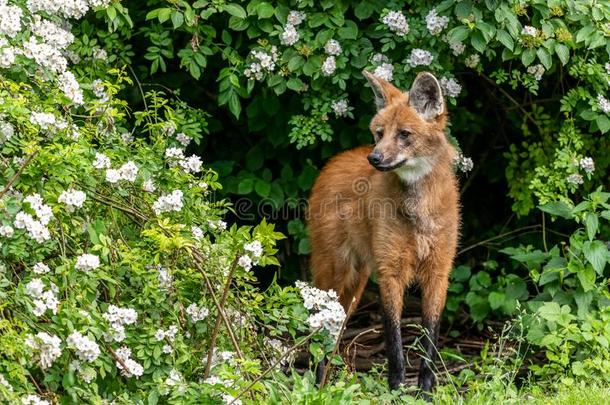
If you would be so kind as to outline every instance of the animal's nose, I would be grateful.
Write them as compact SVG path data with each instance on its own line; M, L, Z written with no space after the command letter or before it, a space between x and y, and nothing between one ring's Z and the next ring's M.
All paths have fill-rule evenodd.
M374 151L367 156L368 160L373 166L377 166L383 159L383 155L380 152Z

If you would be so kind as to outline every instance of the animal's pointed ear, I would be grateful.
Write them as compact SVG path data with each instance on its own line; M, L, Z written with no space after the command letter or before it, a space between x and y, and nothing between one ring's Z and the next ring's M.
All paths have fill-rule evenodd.
M364 70L363 69L362 73L369 83L372 89L375 96L375 103L378 110L384 108L395 97L401 96L402 92L390 83L383 79L376 76L368 71Z
M409 92L409 105L415 109L425 120L429 121L433 120L444 112L445 108L442 90L438 81L430 72L421 72L415 79Z

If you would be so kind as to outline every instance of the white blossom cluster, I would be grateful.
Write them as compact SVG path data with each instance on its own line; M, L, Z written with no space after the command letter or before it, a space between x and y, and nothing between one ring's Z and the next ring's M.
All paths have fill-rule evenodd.
M0 144L2 144L7 141L11 139L14 134L14 127L11 123L4 121L0 121Z
M75 269L81 271L88 272L94 270L100 266L100 260L98 256L93 254L82 254L77 257L76 265L75 263Z
M477 67L479 65L480 61L480 56L477 54L471 54L465 59L464 64L468 67L473 69Z
M474 164L471 158L465 156L460 152L458 152L454 159L454 164L456 167L456 169L464 173L470 172L473 168Z
M305 19L307 14L301 11L291 10L288 15L287 20L287 24L291 25L296 26L300 25Z
M107 169L111 167L111 162L109 158L104 154L97 152L96 151L95 160L92 164L94 168L99 169Z
M226 230L227 226L227 224L225 221L218 219L220 220L208 220L207 225L208 223L208 227L212 230Z
M84 103L84 98L82 90L73 73L69 71L65 71L59 76L58 81L58 86L70 100L76 104L81 105Z
M66 18L74 18L78 19L84 16L92 7L95 8L107 7L112 0L27 0L28 9L32 12L39 12L41 11L50 14L58 14Z
M50 288L45 291L45 286L41 279L37 278L34 278L25 285L25 291L33 300L34 307L32 311L35 316L42 316L47 310L51 310L53 314L57 314L57 309L59 302L56 296L58 290L56 285L52 283L51 284Z
M577 173L576 173L569 175L566 179L567 182L574 185L579 185L584 183L584 181L583 176Z
M193 139L185 134L186 133L181 132L179 133L177 133L175 137L178 142L185 147L189 145L192 140Z
M86 200L86 194L82 191L77 190L73 189L69 189L62 192L58 198L58 202L66 205L69 212L73 211L77 208L81 208Z
M45 274L51 271L49 267L45 264L41 262L37 263L33 266L32 271L36 274Z
M433 60L433 55L429 51L417 48L412 50L407 62L411 67L422 66L427 66L431 64Z
M397 11L390 11L382 18L382 22L387 26L389 30L401 36L407 35L409 31L409 26L405 17L401 12Z
M39 332L34 336L30 336L25 340L26 345L36 352L36 356L39 364L42 369L46 369L50 367L56 359L60 357L62 352L60 347L61 341L57 336L51 335L45 332Z
M209 309L205 307L201 306L201 307L194 303L192 303L187 307L186 312L191 318L193 322L197 322L203 320L207 318L209 314Z
M92 83L91 87L94 94L101 102L107 102L109 99L109 95L106 90L101 79L95 79Z
M331 104L331 107L336 117L346 117L349 111L349 107L348 100L346 99L342 99L338 100L334 100Z
M184 193L180 190L173 190L170 194L166 194L159 197L153 204L152 210L158 215L164 212L174 211L178 212L182 210L183 205L182 198Z
M13 38L21 31L22 25L21 19L23 15L22 9L17 6L12 6L7 4L7 0L0 0L0 34Z
M262 244L256 240L252 242L244 245L245 254L239 257L237 264L241 267L246 271L249 271L252 267L252 265L258 264L258 260L262 255L263 251Z
M116 367L121 370L122 375L126 377L130 377L134 376L139 377L143 374L144 370L141 364L140 364L131 358L131 349L125 346L124 346L116 350L116 355L122 362L116 361ZM125 366L124 368L123 363Z
M533 75L536 81L540 81L545 73L545 69L543 65L541 64L535 64L537 65L532 65L527 68L527 73Z
M106 175L105 177L107 182L114 184L122 180L130 182L134 182L136 180L139 169L137 165L133 161L128 161L122 165L119 169L113 169L111 168L106 170ZM97 160L94 164L98 163ZM104 162L98 162L101 163L106 163Z
M595 164L592 158L590 157L583 157L579 162L579 167L584 170L587 174L592 174L595 170Z
M46 226L53 216L51 207L45 204L39 194L32 194L25 198L23 201L29 203L30 207L35 211L36 219L31 215L21 211L16 216L14 222L15 229L26 229L30 238L42 243L50 239L50 233Z
M443 77L438 81L445 95L456 98L460 93L463 87L453 78L449 78Z
M272 46L271 51L267 52L262 50L252 50L249 57L253 60L244 71L245 76L250 79L262 80L266 72L273 72L275 69L276 63L278 56L277 51L277 47Z
M327 56L321 66L321 74L324 76L331 76L336 70L336 63L335 56L330 55L332 56Z
M525 36L527 36L534 37L538 35L538 31L535 27L526 25L526 26L523 27L521 34Z
M385 62L389 62L389 58L385 55L381 53L374 53L370 60L375 65L377 65Z
M431 35L437 36L446 28L449 22L449 18L445 16L438 16L436 9L431 9L425 18L427 28Z
M465 49L465 45L461 42L453 42L455 43L450 43L450 47L454 56L458 56L462 54L463 53Z
M142 189L146 192L153 193L156 189L155 183L154 183L153 179L149 178L150 179L146 179L142 184Z
M122 342L125 338L125 327L123 326L133 324L137 321L138 314L136 310L132 308L121 308L114 305L109 305L108 310L101 316L109 323L111 332L107 337L109 341Z
M212 358L211 364L211 368L214 368L216 365L228 362L234 358L235 353L231 351L214 351ZM204 380L208 384L225 384L225 381L215 378L211 379ZM205 366L207 363L207 355L203 357L203 362Z
M300 35L295 26L288 23L284 28L284 30L280 36L280 42L284 45L291 46L298 42Z
M173 286L173 278L171 272L166 268L159 265L156 266L157 272L157 278L160 286L164 289L171 289Z
M32 394L31 394L21 399L21 405L52 405L46 400L44 400L36 395Z
M271 357L273 362L277 361L283 354L287 352L289 348L285 345L278 339L265 337L264 339L265 347L271 348ZM279 365L284 365L288 364L292 362L295 356L295 352L294 351L287 355L281 359Z
M165 153L165 157L168 161L170 167L179 166L182 168L185 173L197 173L201 171L202 166L202 162L199 156L193 155L186 157L183 150L179 148L171 147L166 149Z
M194 239L199 240L201 240L204 236L204 232L200 227L196 226L192 226L191 229L191 233Z
M324 46L325 53L331 56L336 56L340 55L342 51L342 47L338 41L334 39L329 39Z
M5 237L12 237L14 233L14 228L9 225L2 225L4 226L0 226L0 236Z
M296 286L300 291L301 296L303 299L305 308L311 311L318 311L310 314L308 318L308 323L312 329L316 329L321 328L327 330L336 340L346 316L345 310L338 301L338 296L334 290L325 291L310 286L306 283L301 281L297 281Z
M171 342L173 342L179 330L177 325L172 325L166 329L165 330L161 328L156 331L155 336L156 340L158 341L162 341L166 339L167 339Z
M3 374L0 374L0 385L4 387L8 392L13 392L13 388L10 384L6 379Z
M600 95L597 96L598 105L601 111L605 113L606 114L610 113L610 101L600 94Z
M95 361L99 356L101 352L99 347L97 343L93 340L83 335L79 331L75 331L70 334L66 340L67 343L71 348L75 349L77 357L82 361L91 362Z
M34 125L38 126L44 130L48 129L54 126L57 121L55 115L51 113L37 112L33 111L30 116L30 122Z
M383 79L387 81L391 81L393 78L393 74L394 68L392 64L387 62L385 62L380 64L380 65L376 67L373 73L376 77Z

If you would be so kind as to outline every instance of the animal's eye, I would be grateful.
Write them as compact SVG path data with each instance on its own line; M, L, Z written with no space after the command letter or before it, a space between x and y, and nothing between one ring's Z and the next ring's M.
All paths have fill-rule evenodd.
M381 127L377 127L375 131L377 136L380 138L384 137L383 136L383 128Z
M411 134L412 133L408 130L406 129L402 129L398 132L398 136L402 139L407 139Z

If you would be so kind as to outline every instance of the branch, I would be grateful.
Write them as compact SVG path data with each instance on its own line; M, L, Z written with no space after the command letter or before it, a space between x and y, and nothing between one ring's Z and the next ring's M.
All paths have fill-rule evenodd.
M1 199L12 186L17 179L22 173L25 168L37 154L39 152L35 152L28 156L28 157L21 167L18 170L9 181L4 188L0 193L0 197Z

